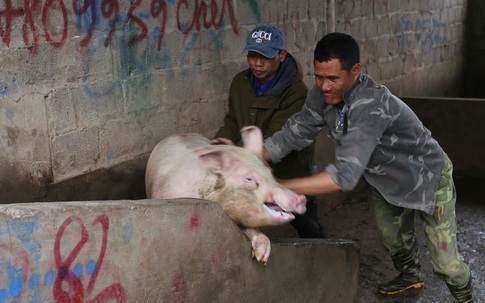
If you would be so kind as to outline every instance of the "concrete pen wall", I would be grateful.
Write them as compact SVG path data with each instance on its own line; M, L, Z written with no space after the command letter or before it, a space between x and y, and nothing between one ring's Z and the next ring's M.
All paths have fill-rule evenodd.
M327 302L356 303L359 260L359 250L353 241L339 240L283 240L272 243L272 253L266 266L252 259L250 243L217 203L191 199L173 200L98 201L10 204L0 205L0 302L117 302L142 303L169 302L173 303L226 302L316 302Z
M453 162L455 173L472 177L485 178L485 161L483 155L485 148L485 135L482 133L485 128L485 99L477 99L426 97L403 97L403 99L413 110L438 141Z

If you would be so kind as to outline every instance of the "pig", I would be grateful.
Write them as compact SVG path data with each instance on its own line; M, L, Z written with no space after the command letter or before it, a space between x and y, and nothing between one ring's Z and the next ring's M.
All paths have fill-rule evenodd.
M294 219L294 213L303 214L306 210L306 200L305 196L297 194L278 183L274 177L270 168L262 157L263 145L263 137L260 129L254 126L248 126L241 130L243 147L232 145L214 145L206 138L201 135L192 133L169 136L156 145L149 157L147 164L145 179L146 192L149 199L169 199L186 197L203 199L219 203L225 213L236 222L251 243L252 249L252 256L265 265L268 260L271 249L269 238L260 231L259 227L284 224Z

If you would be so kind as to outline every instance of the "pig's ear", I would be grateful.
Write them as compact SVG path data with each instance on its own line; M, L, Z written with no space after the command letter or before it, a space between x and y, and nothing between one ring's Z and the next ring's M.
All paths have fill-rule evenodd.
M241 129L241 135L244 146L244 148L248 149L255 153L259 155L262 155L263 149L263 136L261 131L258 127L254 126L248 126Z
M196 151L199 157L203 163L206 167L208 169L215 174L219 174L222 175L225 170L230 164L230 159L225 151L221 150L213 149L200 149Z

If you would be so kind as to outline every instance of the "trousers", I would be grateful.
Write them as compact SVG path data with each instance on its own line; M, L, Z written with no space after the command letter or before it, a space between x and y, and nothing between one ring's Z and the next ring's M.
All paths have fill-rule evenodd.
M452 176L453 166L450 160L446 155L445 164L436 194L436 202L434 214L430 215L422 211L390 205L374 188L372 196L372 202L377 224L384 247L392 257L412 249L416 247L415 224L415 218L419 217L422 221L433 268L438 277L451 286L462 287L470 281L470 269L464 262L462 255L458 252L456 235L457 228L455 208L456 200L456 192Z

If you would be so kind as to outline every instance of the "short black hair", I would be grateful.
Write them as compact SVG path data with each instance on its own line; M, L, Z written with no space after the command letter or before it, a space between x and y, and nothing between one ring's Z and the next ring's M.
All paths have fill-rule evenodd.
M317 44L314 53L314 60L320 62L327 62L333 59L338 59L340 62L343 69L349 72L355 64L360 63L360 49L356 41L352 36L342 33L336 32L334 33L330 33L324 36Z

